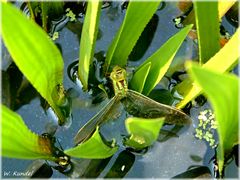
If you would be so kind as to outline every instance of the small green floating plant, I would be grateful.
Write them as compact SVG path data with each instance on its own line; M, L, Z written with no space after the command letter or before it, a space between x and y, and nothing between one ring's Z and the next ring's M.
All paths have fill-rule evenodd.
M197 128L195 129L196 131L195 137L201 140L202 139L206 140L212 148L216 147L216 143L214 137L214 132L217 128L217 125L215 120L215 116L212 112L211 109L207 109L205 110L200 112L199 116L198 117L199 123Z
M129 135L124 141L125 145L138 149L146 148L154 143L164 122L176 124L180 123L184 124L190 121L189 117L178 109L158 103L146 97L163 78L182 43L193 26L189 25L184 28L174 35L136 69L128 84L130 88L128 89L125 74L123 77L129 56L143 30L157 9L160 2L140 2L130 1L128 6L124 20L108 49L103 68L105 77L112 71L117 80L113 82L115 95L103 109L90 120L79 131L75 138L76 147L65 150L58 149L51 143L49 139L33 133L25 126L21 117L4 106L1 106L3 117L1 121L3 129L2 133L3 143L2 150L5 157L28 159L45 159L53 161L62 166L68 165L72 157L83 158L106 158L111 156L118 150L118 146L114 143L110 146L104 142L99 132L102 123L108 115L115 102L121 102L130 108L138 105L127 101L133 97L146 107L158 107L158 112L148 112L153 116L130 117L124 122ZM196 136L208 140L211 146L216 146L210 130L217 128L219 140L217 157L221 173L224 167L224 157L226 153L230 153L233 146L239 142L237 134L238 95L237 78L232 75L222 73L230 70L236 65L239 55L237 51L239 28L226 45L220 50L219 42L218 11L218 2L213 2L209 7L207 2L199 3L195 1L194 6L196 13L196 26L198 34L200 61L201 67L193 64L187 64L187 70L191 76L175 87L176 91L183 96L183 100L176 107L181 108L198 95L203 92L207 95L212 103L217 121L213 121L213 114L206 118L204 113L199 116L200 124L196 131ZM20 70L33 86L48 103L58 117L58 124L62 126L68 122L71 115L71 108L67 104L66 92L63 83L63 60L59 51L45 31L46 23L43 18L43 28L39 27L35 22L26 18L19 10L7 3L1 3L2 9L2 29L1 33L5 44L14 61ZM78 76L85 91L89 91L89 73L91 69L98 30L102 1L89 1L82 31L78 71ZM207 6L214 14L208 19L212 24L211 28L205 24L206 17L201 16ZM71 10L67 8L65 15L75 22L76 18ZM213 93L211 89L212 84L219 88L218 94ZM52 5L44 6L45 14ZM16 135L10 134L12 130L16 131ZM209 37L203 36L207 30ZM231 105L230 109L225 107L225 104ZM26 145L19 143L23 139ZM218 72L211 72L214 68ZM223 84L222 79L228 86ZM16 122L13 127L12 121ZM17 135L21 135L21 140Z

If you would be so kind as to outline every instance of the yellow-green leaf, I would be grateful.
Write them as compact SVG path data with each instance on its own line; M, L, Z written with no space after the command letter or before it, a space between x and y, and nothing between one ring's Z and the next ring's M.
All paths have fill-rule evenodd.
M203 90L203 91L209 99L213 107L217 123L217 127L219 142L217 157L220 170L220 173L223 169L224 161L224 154L231 152L234 145L238 143L238 126L239 102L238 104L239 96L239 88L238 84L239 82L239 78L232 74L226 74L220 73L211 69L203 68L194 64L189 62L187 65L188 67L188 71L191 77Z
M152 55L141 65L137 68L136 72L140 70L144 65L150 62L151 62L151 67L148 74L147 78L145 82L143 90L143 94L148 95L151 91L159 82L165 74L167 71L174 57L181 45L183 41L192 27L192 25L189 25L183 29L179 32L173 36L165 43Z
M195 12L196 24L198 38L199 56L199 60L200 64L202 64L208 61L215 53L219 51L220 47L220 41L219 43L220 37L219 27L218 12L218 2L216 1L211 2L203 1L205 2L199 1L194 1L194 8Z
M130 82L130 89L132 89L136 91L141 93L142 91L147 77L150 69L151 67L151 62L144 64L139 70L134 73L133 77Z
M239 50L238 52L239 42L239 35L240 31L239 28L238 28L234 35L231 38L227 44L214 56L207 62L203 65L204 68L213 69L221 73L231 70L233 67L237 65L239 56ZM188 102L192 100L200 94L202 90L202 88L195 84L192 84L192 81L188 78L176 86L176 90L182 97L183 95L183 99L178 105L177 103L177 108L181 108L185 106Z
M56 86L63 83L63 61L60 52L45 32L34 22L29 19L15 7L13 5L6 3L2 3L2 33L3 41L17 66L33 86L50 105L58 116L60 120L60 124L64 124L65 118L57 104L56 100L52 97L57 96Z
M98 31L98 26L100 17L101 7L102 3L101 2L97 0L98 1L89 1L88 3L86 15L83 26L81 38L80 47L79 60L78 73L79 79L80 79L83 86L83 89L86 90L88 89L88 84L89 68L93 58L95 45Z
M34 133L30 130L28 128L25 124L20 116L3 105L1 105L2 114L2 118L0 119L1 123L1 127L2 149L2 156L7 157L13 158L28 159L40 159L55 160L55 159L52 154L52 148L51 144L48 139L40 136Z
M127 130L127 131L130 135L130 137L124 141L125 145L132 147L136 149L142 149L151 145L157 140L160 130L164 122L164 118L149 119L133 117L129 117L125 122L125 126Z
M114 147L111 147L105 144L101 137L99 133L98 126L91 138L84 142L76 146L76 147L65 150L64 153L71 156L79 158L100 159L103 159L111 156L114 155L118 148L114 143L113 146Z
M144 2L130 1L127 10L125 18L119 30L115 36L107 52L105 64L107 70L109 66L113 67L117 65L121 67L125 67L127 62L128 56L129 56L137 41L145 27L150 20L157 9L159 5L160 1L152 2L154 1Z

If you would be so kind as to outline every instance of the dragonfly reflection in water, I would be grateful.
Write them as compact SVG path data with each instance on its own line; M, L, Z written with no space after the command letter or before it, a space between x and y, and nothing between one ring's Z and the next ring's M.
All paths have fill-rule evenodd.
M187 115L181 111L173 107L159 103L135 91L128 89L126 78L126 71L120 67L116 65L110 75L113 84L115 96L106 104L104 108L103 108L78 131L74 139L74 144L78 144L85 141L91 137L97 126L110 119L114 119L114 109L118 106L120 102L124 105L125 110L131 115L135 117L149 118L154 118L165 117L165 123L182 125L191 123L191 119Z

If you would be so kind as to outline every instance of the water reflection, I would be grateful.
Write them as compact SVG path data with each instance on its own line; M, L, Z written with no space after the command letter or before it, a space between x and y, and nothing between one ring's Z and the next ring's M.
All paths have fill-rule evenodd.
M173 179L176 179L181 178L179 179L188 178L197 178L208 179L212 179L211 173L208 167L204 166L197 166L195 167L191 167L193 168L189 169L186 171L173 177Z
M128 172L131 168L135 160L135 155L130 152L126 150L123 150L118 156L113 165L104 178L123 178Z
M72 164L72 168L69 172L63 173L65 175L72 178L97 178L101 173L110 161L111 157L109 158L96 160L86 159L73 159L71 160Z

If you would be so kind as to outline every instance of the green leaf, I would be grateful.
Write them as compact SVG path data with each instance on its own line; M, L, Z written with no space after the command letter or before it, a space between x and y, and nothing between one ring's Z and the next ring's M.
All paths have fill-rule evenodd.
M131 80L129 86L130 84L130 89L132 89L141 93L142 91L147 77L150 69L151 67L151 62L147 63L142 67L142 68L135 72L132 79Z
M160 130L164 122L164 118L149 119L133 117L129 117L125 122L125 126L127 130L127 131L130 135L131 136L127 139L126 139L124 143L128 146L132 147L136 149L142 149L151 145L157 140Z
M221 20L221 19L226 13L234 4L236 1L237 0L233 0L229 1L218 1L218 15L220 22ZM193 9L184 20L183 23L183 24L187 25L188 24L194 24L195 27L195 13L194 9ZM208 8L207 6L206 10ZM210 14L209 14L207 15L212 15ZM201 2L200 0L199 2Z
M238 48L239 44L239 38L238 40L239 34L239 28L238 28L234 35L231 38L227 44L213 57L207 62L203 65L204 68L213 69L221 73L231 70L233 67L237 65L239 56ZM177 103L177 108L181 108L185 106L188 102L192 100L196 97L201 93L202 88L195 84L192 84L192 81L188 78L182 82L175 87L177 92L184 98L178 105Z
M163 45L151 56L141 65L137 68L136 73L142 69L147 63L151 62L151 67L144 85L143 94L148 95L155 86L157 85L164 75L169 67L174 57L181 45L183 41L186 37L192 26L193 25L189 25L183 29L179 32L173 36Z
M79 79L80 79L83 85L83 89L86 90L88 89L88 85L89 69L91 63L94 55L94 51L98 30L98 26L100 17L101 7L102 2L98 1L89 1L88 3L86 15L83 26L81 38L80 47L79 63L78 72Z
M16 8L9 4L2 3L2 35L4 42L14 61L18 67L21 71L34 87L41 95L50 105L58 116L60 120L60 124L63 124L65 118L60 109L56 104L58 99L54 99L52 98L58 96L56 89L56 85L62 84L63 80L63 61L60 52L48 36L39 26L29 19L24 15ZM62 93L60 96L64 96Z
M109 66L113 67L113 66L117 65L121 67L125 67L127 62L128 56L129 56L137 41L143 31L145 27L152 17L154 13L155 13L160 2L142 2L130 1L129 5L128 6L125 18L119 30L113 40L107 52L105 64L106 68L107 68L106 71L108 71Z
M206 2L198 1L194 1L194 6L196 22L197 32L198 38L199 56L199 60L200 64L202 64L208 61L215 53L219 51L220 47L220 42L219 44L220 36L219 30L218 9L218 3L217 1L213 2L209 2L205 1Z
M52 154L51 145L48 139L42 137L30 131L20 116L16 113L12 111L5 106L1 105L2 114L2 118L0 119L1 123L1 127L2 147L2 155L5 157L25 159L40 159L55 160L55 159Z
M111 147L110 147L103 142L102 138L99 133L98 126L91 138L84 142L73 148L68 149L63 152L66 154L74 157L81 158L99 159L103 159L112 156L118 149L118 147L113 144L115 146Z
M218 157L220 172L223 170L224 160L224 153L229 153L234 145L238 143L238 112L239 106L238 101L239 97L238 94L239 90L238 85L239 79L237 76L230 74L222 74L206 68L201 68L201 67L189 62L187 65L190 76L202 89L211 102L214 110L217 123L218 126L217 129L219 137Z
M47 32L48 31L47 28L47 18L48 16L47 15L48 7L46 2L42 2L40 3L41 7L41 11L42 23L42 28Z

